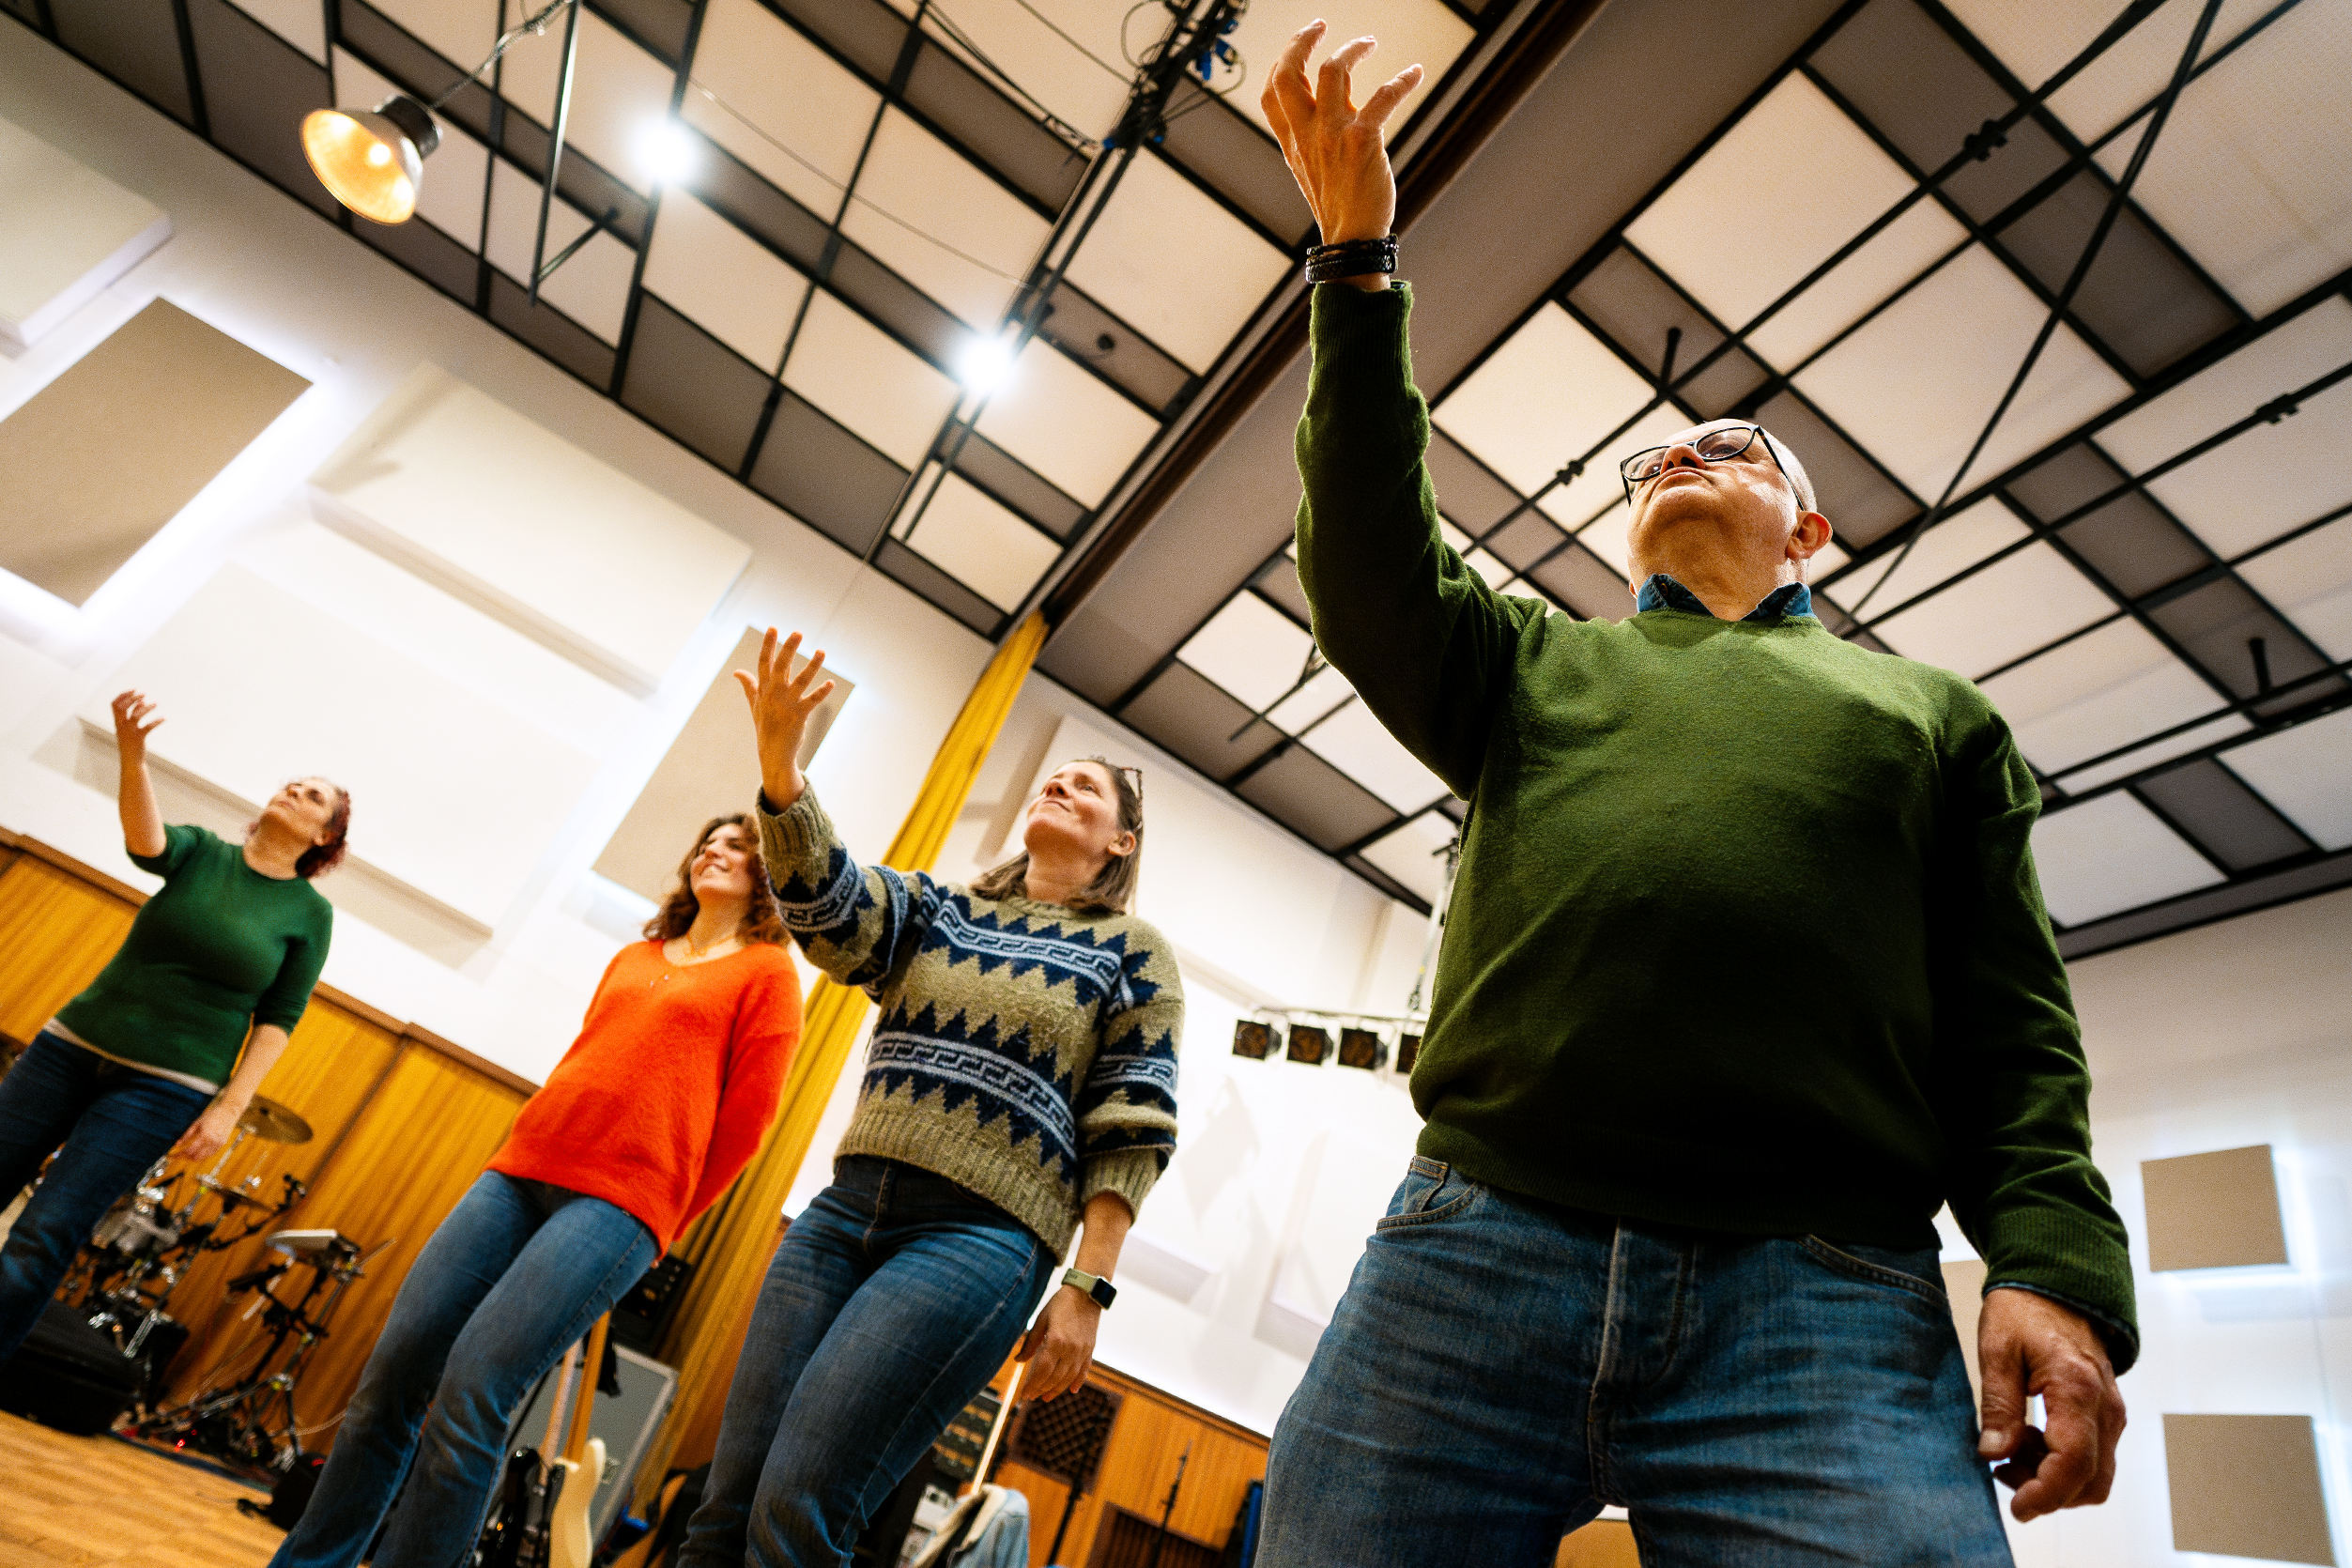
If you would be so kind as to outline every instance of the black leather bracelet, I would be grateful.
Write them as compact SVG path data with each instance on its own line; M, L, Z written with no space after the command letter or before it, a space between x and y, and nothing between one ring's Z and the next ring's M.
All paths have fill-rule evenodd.
M1311 284L1368 274L1394 274L1397 263L1397 241L1394 235L1385 237L1310 246L1305 255L1305 279Z

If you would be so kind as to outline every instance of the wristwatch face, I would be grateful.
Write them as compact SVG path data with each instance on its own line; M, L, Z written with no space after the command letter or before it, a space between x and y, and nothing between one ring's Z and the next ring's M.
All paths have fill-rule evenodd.
M1091 1297L1099 1306L1106 1309L1111 1306L1117 1293L1115 1287L1108 1281L1073 1268L1065 1272L1064 1282L1080 1289Z

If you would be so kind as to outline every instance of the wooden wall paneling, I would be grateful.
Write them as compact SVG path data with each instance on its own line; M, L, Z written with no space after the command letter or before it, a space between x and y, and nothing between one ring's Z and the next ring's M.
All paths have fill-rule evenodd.
M400 1048L399 1035L380 1020L315 997L284 1053L257 1092L292 1109L311 1125L314 1136L308 1144L289 1145L248 1138L221 1169L221 1178L234 1186L252 1175L262 1178L254 1195L272 1205L284 1194L283 1175L292 1175L315 1189L394 1063ZM209 1364L217 1350L210 1339L238 1330L223 1288L226 1281L262 1265L267 1235L280 1229L311 1227L315 1201L307 1198L246 1240L196 1261L176 1289L167 1310L190 1329L190 1340L174 1370L175 1386L192 1381L193 1369ZM200 1219L211 1216L219 1205L208 1198L196 1210ZM221 1230L232 1235L247 1227L234 1217ZM182 1167L188 1181L205 1167ZM173 1193L183 1203L189 1187Z
M118 947L135 915L135 904L30 853L21 855L0 874L0 1032L28 1042L57 1009L90 984Z
M410 1038L316 1184L300 1215L305 1227L333 1227L370 1251L391 1241L368 1260L365 1277L352 1286L300 1382L297 1397L299 1417L306 1426L331 1422L346 1405L387 1316L400 1282L430 1237L502 1142L525 1096L511 1085L483 1075L428 1044ZM212 1359L233 1354L254 1324L240 1322L241 1333L218 1335ZM331 1446L331 1429L310 1437L305 1445L318 1452Z

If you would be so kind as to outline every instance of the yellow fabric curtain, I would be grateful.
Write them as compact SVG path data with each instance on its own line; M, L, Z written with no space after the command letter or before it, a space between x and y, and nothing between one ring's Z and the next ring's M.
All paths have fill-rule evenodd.
M695 1263L695 1273L665 1343L681 1374L675 1405L636 1478L638 1503L650 1500L668 1468L702 1463L712 1453L745 1323L774 1249L780 1208L796 1177L869 1006L863 992L821 977L807 1000L800 1041L782 1093L779 1114L762 1147L728 1193L681 1241L678 1250ZM940 746L913 806L879 863L908 871L931 869L1047 635L1042 614L1033 614L998 649Z

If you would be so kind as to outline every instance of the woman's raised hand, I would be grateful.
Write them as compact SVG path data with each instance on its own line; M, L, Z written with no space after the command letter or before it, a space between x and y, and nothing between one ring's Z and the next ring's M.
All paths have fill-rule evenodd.
M111 702L114 726L119 752L125 762L144 760L147 736L164 721L160 715L148 720L157 705L143 693L135 690L128 690L117 695Z
M755 727L764 792L771 807L779 812L796 802L806 787L797 761L809 718L837 687L832 679L819 680L825 654L821 650L813 653L796 674L791 665L802 638L796 631L779 644L776 631L771 626L763 637L757 673L738 670L733 673L745 689Z
M1422 67L1412 64L1372 93L1360 109L1350 100L1350 72L1377 47L1370 36L1357 38L1333 51L1324 61L1312 86L1305 72L1308 57L1327 29L1320 19L1292 37L1268 78L1260 103L1327 243L1386 237L1393 224L1397 194L1382 132L1389 116L1422 80ZM1369 285L1385 286L1385 278L1374 273Z

